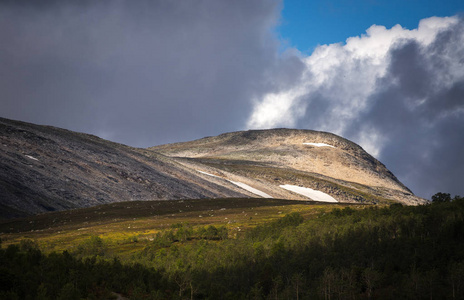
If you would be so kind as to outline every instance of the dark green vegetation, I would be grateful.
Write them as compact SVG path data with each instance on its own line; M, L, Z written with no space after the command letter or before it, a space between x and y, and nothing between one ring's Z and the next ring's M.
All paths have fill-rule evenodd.
M96 236L89 237L71 251L45 253L32 242L24 239L19 245L4 245L0 251L0 299L100 299L111 298L114 292L135 299L401 299L464 299L464 198L440 197L431 205L411 207L394 204L388 207L347 207L333 209L330 213L304 214L293 212L272 221L263 222L235 238L230 233L231 227L225 226L177 222L160 231L138 251L123 260L109 250L110 241Z

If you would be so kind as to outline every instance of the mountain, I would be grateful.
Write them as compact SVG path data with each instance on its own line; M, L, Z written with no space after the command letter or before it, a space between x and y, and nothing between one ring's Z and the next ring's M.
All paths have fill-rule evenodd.
M105 140L92 135L74 132L54 127L37 125L0 118L0 218L18 217L50 211L70 209L114 202L138 200L252 197L264 197L286 199L375 203L395 201L410 204L420 204L426 201L414 196L386 167L354 143L332 134L306 130L279 129L235 132L188 142L164 145L145 149L135 148Z
M246 183L275 197L286 199L306 199L308 198L282 189L282 185L293 185L309 188L326 193L341 202L363 202L374 203L394 201L412 205L426 203L424 199L417 197L403 184L380 162L365 151L357 144L331 133L308 130L286 129L272 129L268 130L253 130L227 133L214 137L209 137L189 142L169 144L149 148L149 150L168 156L180 163L203 172L232 180Z

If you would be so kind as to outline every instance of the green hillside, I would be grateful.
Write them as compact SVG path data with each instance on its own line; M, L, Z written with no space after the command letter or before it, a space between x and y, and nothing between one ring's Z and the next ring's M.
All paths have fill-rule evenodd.
M214 208L208 208L206 201L197 206L204 214L199 218L198 210L167 213L151 224L149 213L131 222L137 228L125 242L119 237L130 232L121 229L129 220L123 216L119 221L113 216L97 220L88 222L89 236L72 237L72 232L81 232L63 224L60 231L40 235L41 231L2 233L4 241L0 253L0 299L109 299L118 294L131 299L406 299L464 299L464 198L456 197L452 200L445 198L430 205L411 207L395 204L388 207L368 206L344 206L295 203L257 203L245 206L245 202L224 201ZM69 238L67 251L50 251L45 243L60 236ZM152 233L139 226L143 224L153 228ZM106 232L97 232L98 226L106 226ZM20 241L22 235L35 238ZM175 204L185 205L187 201Z

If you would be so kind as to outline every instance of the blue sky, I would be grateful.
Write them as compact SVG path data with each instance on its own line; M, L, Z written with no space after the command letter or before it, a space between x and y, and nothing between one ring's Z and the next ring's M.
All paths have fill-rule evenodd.
M382 25L388 28L398 24L408 29L417 28L418 22L422 19L434 16L442 17L462 14L464 10L464 0L448 0L444 1L430 0L392 0L388 1L372 0L331 0L327 1L319 0L308 1L302 0L289 0L283 2L282 18L281 23L277 30L280 38L286 42L285 47L294 47L306 54L310 54L318 44L327 44L343 42L349 37L362 35L372 24Z

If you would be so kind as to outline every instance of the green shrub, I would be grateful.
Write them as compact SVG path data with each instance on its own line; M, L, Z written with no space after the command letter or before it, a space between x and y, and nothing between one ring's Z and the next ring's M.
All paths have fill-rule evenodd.
M98 256L104 256L107 254L108 250L108 246L106 242L101 238L97 236L91 236L90 238L77 246L77 250L73 253L79 257Z

